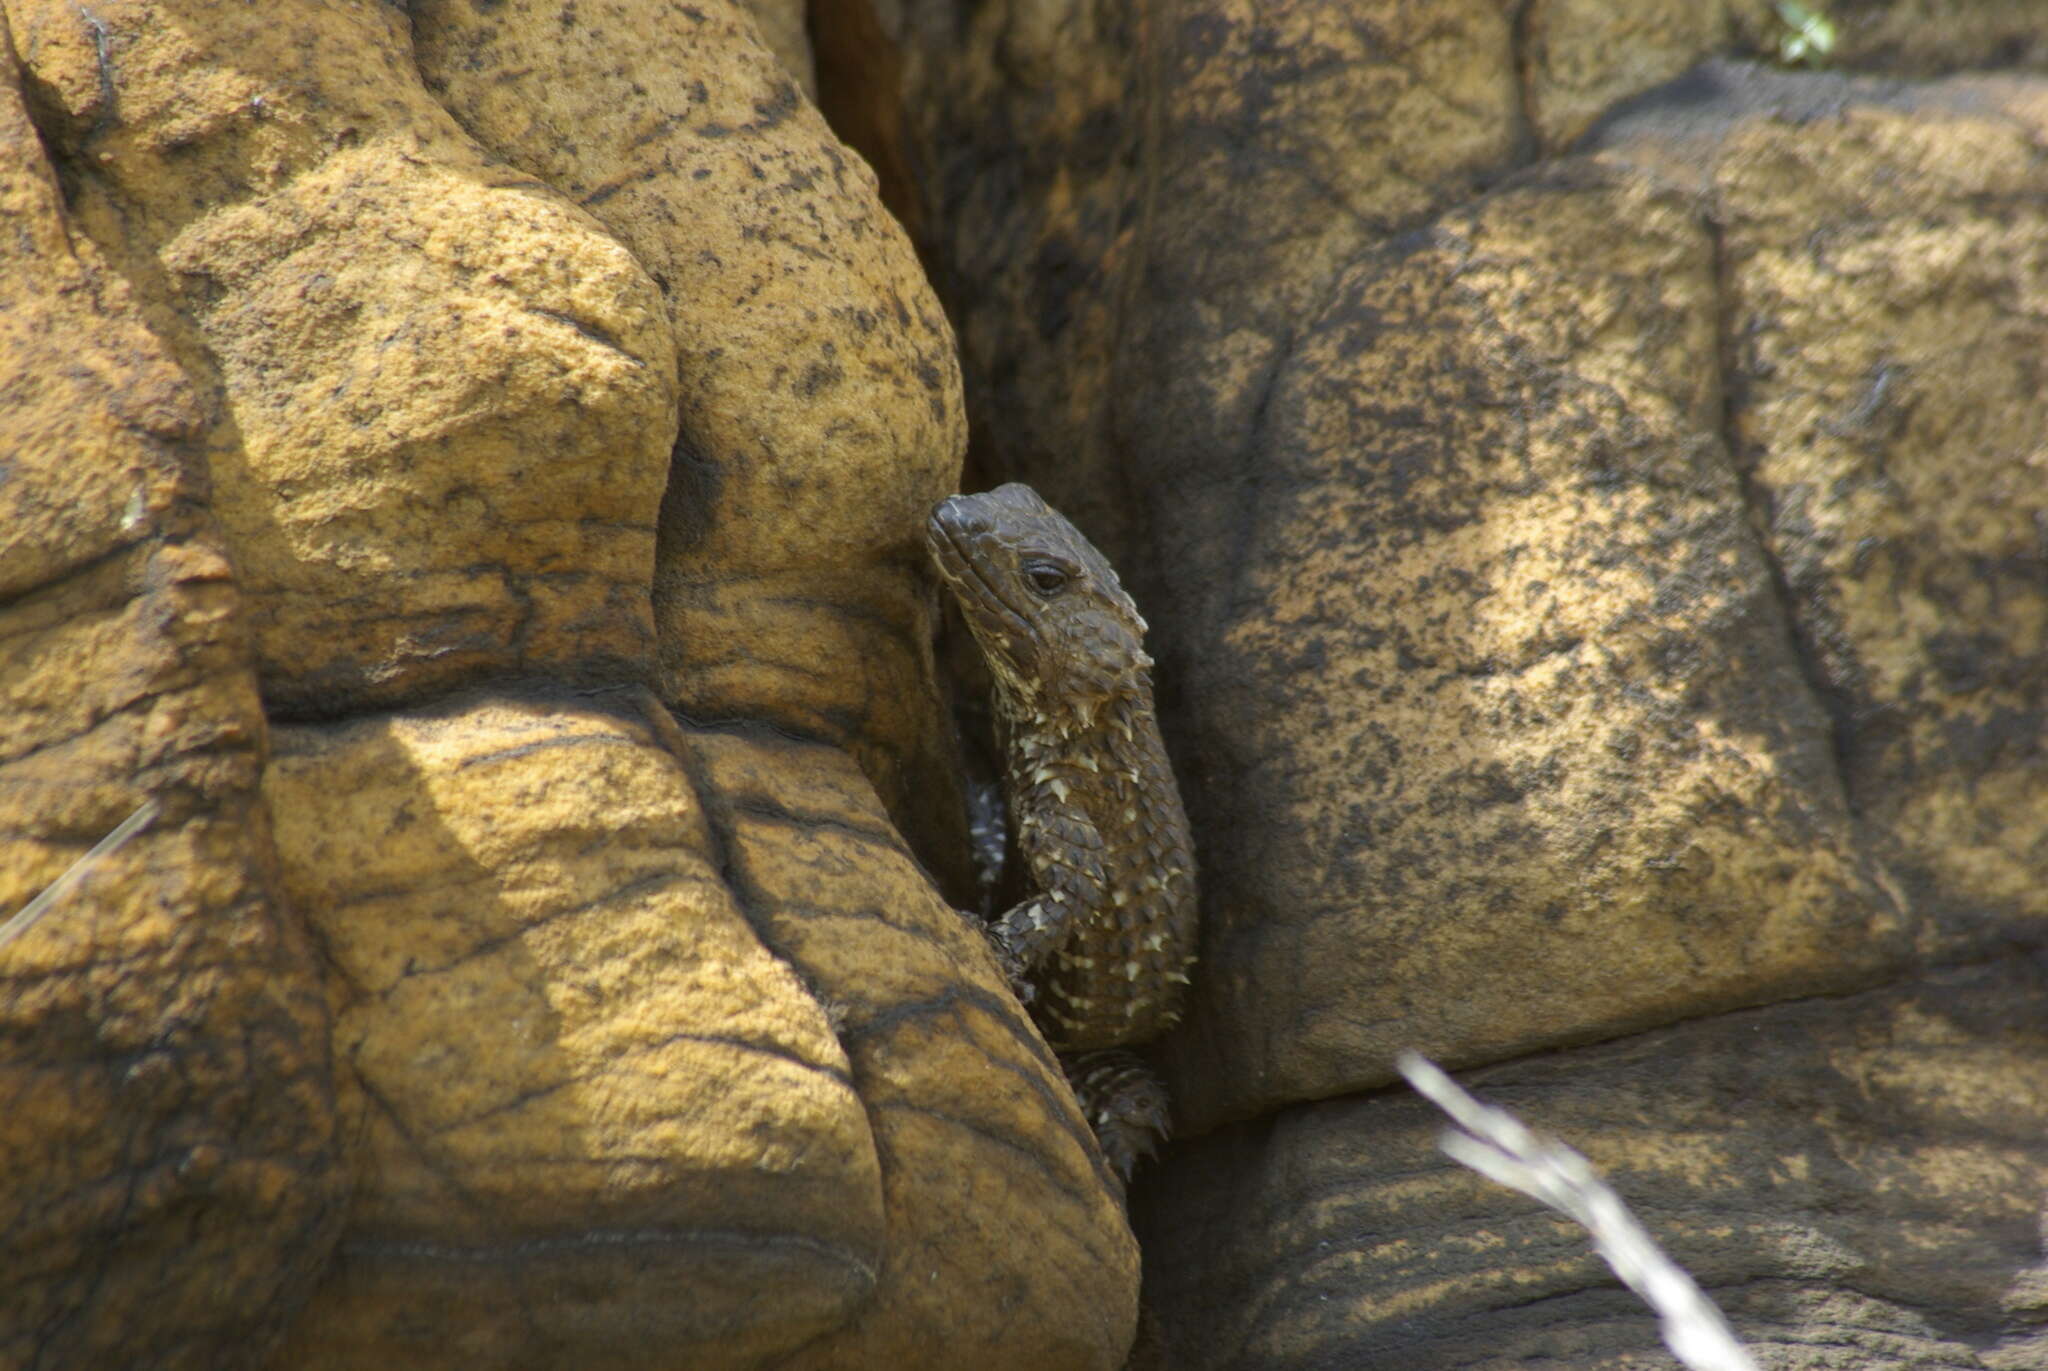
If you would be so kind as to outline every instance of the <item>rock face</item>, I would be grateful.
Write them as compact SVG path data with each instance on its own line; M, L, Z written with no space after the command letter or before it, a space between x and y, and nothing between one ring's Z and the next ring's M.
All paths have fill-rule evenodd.
M1208 905L1189 1021L1163 1048L1183 1136L1131 1193L1147 1252L1148 1356L1185 1368L1660 1366L1655 1330L1569 1229L1435 1156L1422 1107L1389 1085L1394 1052L1419 1047L1594 1157L1775 1365L2016 1369L2048 1363L2048 1045L2038 1028L2048 991L2048 492L2037 360L2048 343L2048 79L2039 5L1836 0L1835 72L1778 68L1785 21L1767 0L1175 0L235 3L231 0L0 0L0 913L12 913L145 800L158 817L0 958L0 1364L115 1367L1118 1367L1138 1325L1138 1245L1056 1064L955 903L973 886L918 529L958 480L1028 479L1109 553L1151 622L1163 721L1196 826Z
M279 727L266 791L285 858L284 887L330 954L344 1111L365 1158L340 1263L275 1362L285 1366L357 1366L396 1355L427 1366L458 1355L490 1365L850 1365L900 1363L940 1338L1002 1364L1089 1364L1112 1358L1130 1315L1080 1282L1130 1268L1131 1252L1086 1129L1064 1097L1058 1067L1001 985L982 939L932 889L845 753L752 726L735 733L681 730L645 690L596 697L491 695L344 724ZM998 1283L997 1304L966 1299L932 1270ZM1029 1311L1051 1306L1087 1321L1062 1327ZM1034 1233L1028 1249L1012 1249L1017 1224Z
M918 541L926 510L957 483L965 432L951 332L864 164L836 140L740 5L65 3L7 0L0 32L0 199L5 205L0 428L0 912L14 910L148 796L162 816L25 937L6 945L0 1359L11 1365L384 1367L1117 1366L1135 1323L1137 1251L1105 1168L1049 1054L976 933L935 885L972 886ZM764 5L780 52L803 38L800 9Z
M0 344L6 358L0 398L0 907L11 915L150 795L162 806L158 821L92 872L89 885L0 950L0 1365L231 1366L242 1347L268 1342L313 1283L343 1219L347 1183L337 1138L326 1017L314 952L281 892L259 787L265 735L243 599L204 497L200 404L109 257L68 222L59 181L28 117L13 64L0 78Z
M2048 496L2040 444L2048 77L1966 69L2038 59L2039 7L1834 5L1843 74L1774 68L1785 26L1767 4L1015 3L877 6L901 79L825 100L900 110L903 148L874 155L927 169L911 209L960 330L983 478L1030 480L1109 551L1153 625L1166 735L1180 765L1205 875L1205 937L1189 1021L1167 1048L1184 1141L1134 1194L1151 1302L1178 1366L1641 1364L1657 1345L1653 1325L1608 1285L1576 1239L1426 1155L1427 1126L1405 1098L1380 1096L1402 1047L1470 1068L1618 1174L1778 1365L1821 1367L1844 1344L1875 1365L2026 1366L2040 1360L2041 1040L2016 1026L2038 1018L2048 825Z
M1939 973L1900 987L1727 1014L1572 1052L1539 1055L1474 1072L1477 1092L1587 1153L1680 1263L1715 1294L1761 1365L1970 1368L2039 1366L2040 1315L2041 1139L2048 1117L2041 1026L2048 969L2038 959ZM1444 1120L1414 1097L1352 1096L1299 1107L1193 1141L1156 1175L1148 1196L1148 1294L1170 1317L1187 1364L1289 1368L1381 1362L1417 1366L1540 1364L1608 1368L1673 1364L1644 1354L1656 1341L1647 1315L1593 1254L1577 1226L1442 1160L1433 1143ZM1178 1249L1211 1254L1203 1263L1157 1259Z

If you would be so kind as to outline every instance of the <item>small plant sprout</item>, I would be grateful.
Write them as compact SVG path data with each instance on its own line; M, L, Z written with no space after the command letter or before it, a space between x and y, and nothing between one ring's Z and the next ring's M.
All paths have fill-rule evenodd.
M1719 1309L1655 1243L1611 1188L1599 1179L1583 1155L1557 1141L1537 1135L1509 1113L1480 1102L1425 1057L1407 1051L1396 1066L1412 1087L1449 1115L1458 1127L1443 1131L1438 1144L1448 1156L1496 1182L1523 1192L1586 1227L1597 1251L1621 1281L1656 1311L1667 1348L1690 1371L1757 1371L1756 1365L1736 1340Z
M1774 0L1774 9L1787 30L1779 39L1779 58L1785 65L1818 64L1827 58L1837 41L1833 23L1819 9L1790 0Z

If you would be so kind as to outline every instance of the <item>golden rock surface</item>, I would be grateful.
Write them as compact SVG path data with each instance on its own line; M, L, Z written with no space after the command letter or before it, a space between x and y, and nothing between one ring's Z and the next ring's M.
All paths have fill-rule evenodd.
M396 6L113 4L93 8L25 0L8 8L27 77L57 103L42 131L74 172L73 218L150 297L144 312L211 405L205 434L212 496L245 596L266 700L273 710L333 713L513 671L593 677L643 670L653 638L647 589L675 411L675 349L653 281L624 245L545 187L493 163L426 90L415 68L404 12Z
M1 957L8 1261L0 1266L0 1347L21 1363L234 1367L1016 1366L1117 1367L1133 1336L1138 1257L1114 1187L1060 1074L973 928L932 883L960 885L967 844L930 646L934 602L918 549L926 509L956 485L966 435L950 330L868 170L827 131L789 71L792 6L763 6L785 60L732 0L677 7L5 2L0 136L1 272L0 547L0 914L20 906L148 795L164 815Z
M1844 791L1896 879L1933 918L1924 935L1932 954L1958 957L2002 945L2012 917L2048 918L2041 876L2048 857L2048 769L2042 724L2048 700L2048 449L2041 438L2037 357L2048 344L2048 215L2037 148L2048 134L2048 90L1995 77L1944 83L1908 100L1872 98L1850 106L1818 137L1774 120L1748 119L1730 133L1715 173L1744 400L1732 415L1737 456L1794 609L1793 627L1835 721Z
M457 1355L491 1365L742 1366L804 1345L802 1365L882 1365L944 1340L995 1366L1112 1364L1133 1316L1074 1286L1076 1273L1132 1268L1130 1241L1053 1063L1002 985L981 939L930 888L850 760L828 746L682 730L640 689L591 697L491 698L340 724L280 727L265 785L292 901L305 911L332 965L336 1050L363 1170L337 1276L320 1289L275 1365L342 1368L384 1358L431 1366ZM996 1323L932 1271L971 1271L1012 1291Z
M1259 870L1210 921L1194 1015L1177 1049L1192 1114L1205 1119L1363 1083L1405 1045L1453 1060L1489 1060L1557 1042L1694 1016L1719 1006L1867 983L1909 952L1907 918L1879 863L1861 849L1833 773L1828 719L1811 701L1717 429L1712 242L1680 199L1596 184L1506 192L1437 220L1430 243L1366 259L1341 277L1273 383L1266 435L1274 490L1249 530L1239 612L1216 625L1221 653L1278 667L1228 675L1188 710L1243 769L1263 830L1207 845L1226 872Z
M662 514L653 606L660 630L660 693L692 719L759 718L853 749L906 829L959 827L924 625L928 595L916 533L929 506L953 488L965 434L952 336L910 247L875 195L874 175L835 138L789 74L755 38L751 18L728 2L669 10L631 0L580 3L567 31L545 12L463 0L423 0L415 15L421 73L467 131L509 163L543 180L600 220L652 275L673 330L680 425Z
M318 966L294 911L279 899L272 846L258 795L265 727L248 653L246 609L199 495L201 406L143 321L133 293L89 239L67 224L60 185L31 125L11 63L0 70L0 498L0 914L12 915L147 800L158 815L35 922L0 945L0 1365L216 1367L271 1339L312 1287L341 1227L346 1196Z

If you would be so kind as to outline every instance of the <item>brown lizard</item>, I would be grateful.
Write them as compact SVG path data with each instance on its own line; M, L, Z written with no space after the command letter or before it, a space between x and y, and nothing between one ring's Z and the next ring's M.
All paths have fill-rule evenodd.
M1124 1175L1166 1127L1165 1093L1140 1061L1123 1049L1157 1037L1179 1019L1195 949L1196 885L1188 822L1155 720L1143 621L1101 552L1027 486L1014 483L984 494L952 497L935 506L927 530L929 553L989 664L1004 758L1004 785L1012 835L1037 892L993 920L990 936L1050 1044L1067 1056L1068 1072L1111 1161Z

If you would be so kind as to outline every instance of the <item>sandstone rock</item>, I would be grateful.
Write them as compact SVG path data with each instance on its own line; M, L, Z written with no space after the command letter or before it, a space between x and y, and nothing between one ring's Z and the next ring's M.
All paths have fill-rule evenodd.
M437 1365L711 1366L900 1364L938 1346L992 1366L1113 1366L1130 1337L1136 1258L1100 1161L1043 1045L1009 996L980 937L934 894L845 754L752 731L736 735L679 730L647 694L486 700L332 726L283 727L266 784L290 894L306 909L333 962L337 1045L362 1141L362 1179L336 1279L323 1286L277 1365Z
M1152 623L1164 726L1191 806L1204 875L1206 935L1189 1024L1168 1050L1184 1135L1223 1130L1163 1158L1146 1227L1163 1310L1181 1309L1196 1366L1405 1361L1404 1310L1427 1311L1437 1364L1619 1364L1592 1305L1565 1306L1541 1347L1490 1314L1480 1271L1436 1264L1430 1215L1389 1211L1384 1248L1309 1285L1291 1238L1222 1258L1237 1232L1296 1231L1321 1220L1321 1166L1259 1140L1340 1107L1362 1157L1405 1136L1377 1101L1328 1105L1386 1082L1394 1050L1417 1045L1466 1065L1889 981L1895 997L2034 941L2047 906L2023 876L2048 857L2040 741L2047 727L2038 388L2024 373L2039 352L2041 78L2019 74L1909 84L1700 60L1772 51L1783 24L1769 5L1273 6L1018 4L900 6L901 91L929 245L960 325L983 480L1031 479L1109 550ZM1868 1229L1867 1264L1907 1272L1883 1290L1823 1262L1796 1299L1828 1311L1805 1326L1779 1309L1786 1366L1834 1365L1825 1329L1880 1356L2027 1366L2039 1265L2014 1216L2038 1212L2039 1155L1985 1139L1971 1117L1891 1100L1859 1126L1911 1135L1930 1159L1904 1182L1931 1199L1981 1169L2001 1246L1966 1282L1918 1257L1927 1234L1898 1213ZM2031 58L2038 7L1839 4L1837 53L1891 73ZM1998 1016L1955 1015L1978 1090L2040 1075L2039 1043L2002 1035ZM1731 1213L1786 1214L1830 1196L1773 1197L1753 1171L1718 1178ZM1379 1265L1415 1252L1412 1284L1380 1286ZM1630 1038L1681 1068L1678 1038ZM2009 1020L2029 999L2011 984L1993 997ZM1508 1211L1476 1210L1475 1243Z
M256 787L265 739L241 604L215 531L193 499L203 486L193 441L202 413L116 272L66 221L58 183L28 122L10 60L0 69L0 356L0 787L0 914L12 914L150 796L161 815L32 927L0 948L0 1364L214 1368L249 1364L303 1300L334 1242L344 1202L324 1014L311 947L278 896Z
M798 81L808 97L815 103L818 95L815 65L804 0L747 0L746 7L753 17L763 43L776 57L785 70Z
M1825 9L1834 19L1837 41L1832 61L1845 68L1935 76L1971 67L2043 69L2048 66L2048 8L2037 0L1833 0Z
M2040 1295L2024 1278L2040 1254L2040 1198L2048 1179L2048 1038L2040 1029L2048 966L2039 957L1957 971L1843 1000L1792 1002L1476 1072L1468 1083L1477 1093L1584 1152L1667 1249L1720 1302L1760 1365L1981 1368L2025 1366ZM1430 1368L1536 1364L1594 1368L1666 1366L1652 1315L1616 1283L1575 1225L1454 1165L1433 1148L1442 1116L1407 1093L1316 1102L1190 1144L1134 1196L1148 1258L1147 1296L1168 1330L1175 1366L1288 1368L1362 1364Z
M1265 407L1256 484L1234 503L1239 572L1199 591L1209 643L1181 712L1203 749L1193 789L1211 795L1205 968L1176 1058L1196 1124L1375 1081L1403 1044L1456 1060L1491 1059L1543 1045L1869 979L1905 953L1905 924L1880 868L1856 846L1822 714L1808 696L1719 431L1713 243L1684 200L1585 180L1506 191L1349 270L1303 329Z
M93 7L9 0L16 46L47 109L43 132L71 172L73 222L148 292L146 310L208 399L211 497L244 591L266 700L285 712L335 713L516 670L603 678L645 670L655 518L675 420L674 352L653 282L628 252L582 212L489 161L420 84L400 7L121 3Z
M517 1366L543 1349L582 1365L631 1364L657 1342L685 1364L728 1364L800 1343L843 1319L872 1294L883 1235L877 1160L843 1051L798 975L760 946L725 882L704 811L640 701L610 697L495 700L341 724L280 728L265 788L291 897L305 910L333 965L336 1042L363 1160L339 1279L325 1286L281 1363L336 1366L452 1355ZM448 1301L470 1312L458 1320L434 1313Z
M1739 463L1791 605L1797 644L1829 713L1845 791L1875 850L1933 919L1929 950L1950 957L2002 946L2015 922L2048 919L2039 879L2048 861L2048 449L2042 442L2035 359L2048 347L2048 219L2039 202L2048 182L2034 153L2048 133L2048 88L2037 83L1957 80L1914 92L1851 84L1839 111L1804 124L1763 104L1731 127L1715 161L1714 181L1738 388L1730 419Z
M980 933L933 896L852 765L830 749L778 739L703 732L691 739L699 785L720 806L735 888L756 918L763 941L798 970L840 1019L840 1031L882 1160L889 1240L876 1301L842 1335L809 1345L788 1363L798 1367L897 1367L943 1361L1016 1368L1118 1366L1132 1339L1137 1252L1112 1191L1110 1176L1049 1052L1006 988Z
M1194 1014L1173 1052L1188 1127L1379 1083L1401 1044L1472 1062L1753 1001L1867 982L1956 937L1982 943L2041 913L2016 874L2041 859L2039 615L2047 611L2026 478L2031 388L1932 344L1965 331L2017 360L2032 355L2030 251L2034 85L1986 81L1920 95L1816 74L1757 77L1768 97L1712 66L1589 139L1598 156L1534 167L1465 208L1447 209L1477 176L1506 174L1516 154L1511 101L1488 98L1517 64L1486 16L1385 7L1353 30L1306 4L1238 21L1218 9L1179 19L1145 9L1091 58L1131 70L1141 136L1121 145L1105 100L1084 141L1125 147L1130 163L1100 177L1090 222L1125 226L1059 278L992 290L965 249L964 339L991 404L1037 418L991 426L987 465L1093 509L1155 626L1163 700L1203 849L1210 918ZM1805 443L1817 363L1846 415L1874 387L1895 340L1852 321L1917 310L1915 362L1940 429L1982 455L1969 484L1921 482L1879 529L1847 499L1820 525L1799 506L1873 466ZM1085 138L997 80L946 71L941 54L997 65L1008 50L909 10L905 79L977 107L927 116L926 130L1032 123L1050 163ZM1864 276L1831 297L1775 264L1812 257L1816 223L1880 240L1873 263L1936 250L1905 222L1935 202L1982 253L1956 255L1950 298ZM1634 9L1625 22L1665 27L1647 67L1605 57L1572 126L1732 27L1760 43L1750 6ZM1075 245L1064 225L1077 197L1044 177L961 200L1016 261ZM1592 11L1558 2L1525 13L1530 80L1561 80L1542 45L1567 33L1593 55ZM1849 694L1875 667L1828 664L1848 604L1863 601L1866 653L1891 672L1883 697ZM1011 46L1095 12L1056 5L980 21ZM1076 412L1061 369L1089 374L1101 356L1113 401ZM1343 34L1370 34L1394 72L1334 56ZM1070 322L1061 302L1081 278L1108 315ZM941 223L964 182L935 175L927 215ZM1956 468L1951 450L1902 435L1930 471ZM968 162L973 142L939 132L933 160ZM1901 599L1886 580L1902 557L1923 584ZM1450 84L1465 94L1434 124L1419 113Z
M925 869L958 891L965 852L915 531L958 474L964 426L948 328L872 178L807 105L794 5L228 5L216 0L3 0L24 101L0 114L1 293L0 908L17 905L149 792L167 815L32 939L6 948L9 1118L9 1353L67 1362L247 1365L309 1297L276 1365L1115 1365L1131 1337L1136 1251L1056 1066ZM2044 603L2038 458L2039 78L1887 84L1708 65L1656 90L1710 49L1771 44L1763 5L1409 4L836 3L829 63L960 308L986 473L1033 479L1113 553L1154 623L1165 717L1203 838L1212 939L1174 1067L1188 1131L1145 1199L1161 1323L1192 1364L1640 1362L1650 1333L1568 1233L1426 1159L1419 1112L1371 1095L1398 1045L1500 1066L1486 1079L1642 1187L1681 1249L1781 1361L2019 1367L2039 1358L2040 1040L2021 1028L2040 968L1989 960L2040 924ZM2034 6L1840 3L1842 53L1894 73L2033 56Z
M1567 149L1590 125L1619 102L1665 83L1731 42L1736 33L1728 3L1691 0L1654 0L1646 4L1619 6L1592 0L1536 0L1522 12L1520 37L1525 61L1524 90L1532 130L1546 151ZM1765 12L1768 2L1741 7ZM1759 29L1770 22L1759 14Z
M250 1365L303 1302L274 1366L660 1366L985 1364L1114 1367L1132 1339L1137 1255L1111 1181L1059 1072L974 931L925 874L966 865L918 534L928 505L955 484L964 432L949 330L864 167L836 142L737 7L597 7L56 4L6 0L35 126L15 115L0 195L27 212L6 294L8 421L47 456L0 458L0 499L24 529L0 551L6 803L24 835L3 889L16 904L133 806L136 774L180 805L101 879L130 922L49 923L58 957L10 1010L24 1037L20 1117L9 1201L41 1263L20 1304L43 1353L118 1364ZM98 1044L142 1065L116 1085L80 1073ZM678 726L647 686L716 729Z
M1133 448L1197 454L1237 447L1297 319L1351 254L1513 156L1516 100L1509 26L1499 6L1481 0L1360 10L1308 0L1210 0L1167 8L1101 0L1012 0L974 7L964 20L948 5L902 6L903 80L928 202L921 209L970 363L991 471L1032 482L1118 561L1148 575L1138 518L1177 486L1132 468Z
M838 142L732 0L668 11L627 0L579 5L567 29L549 12L454 0L430 0L415 7L421 70L452 112L479 141L598 216L657 281L674 334L681 429L664 504L655 595L663 698L693 719L758 718L850 748L937 870L966 848L928 647L930 606L916 534L930 505L955 487L964 435L951 334L908 243L877 201L872 173Z

